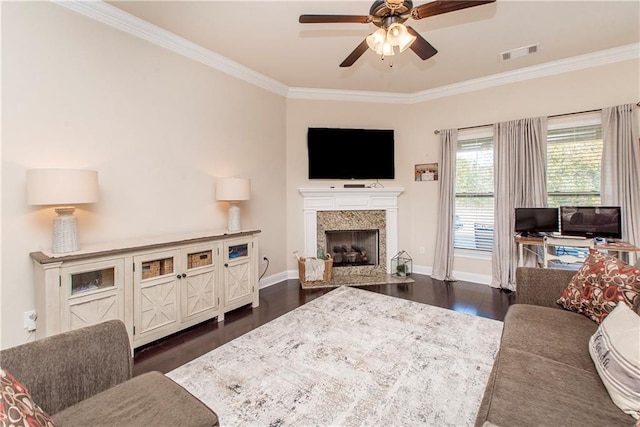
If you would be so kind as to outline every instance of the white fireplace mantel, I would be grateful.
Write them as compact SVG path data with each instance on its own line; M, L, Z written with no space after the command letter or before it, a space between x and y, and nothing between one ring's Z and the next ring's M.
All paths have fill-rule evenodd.
M303 208L304 214L304 240L305 256L314 258L317 254L317 211L383 210L386 214L386 240L387 255L386 266L387 272L391 272L391 258L398 252L398 196L403 192L405 188L299 188L300 193L304 196Z

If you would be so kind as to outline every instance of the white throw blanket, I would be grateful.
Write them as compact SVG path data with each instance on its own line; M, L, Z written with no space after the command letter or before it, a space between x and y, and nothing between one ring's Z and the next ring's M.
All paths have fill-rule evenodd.
M315 258L305 258L305 281L319 281L323 280L324 276L325 264L324 260L322 260Z

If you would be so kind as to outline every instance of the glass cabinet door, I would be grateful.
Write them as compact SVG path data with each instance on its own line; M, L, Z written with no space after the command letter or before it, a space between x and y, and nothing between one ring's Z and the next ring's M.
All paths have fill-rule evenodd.
M134 344L137 346L176 332L179 328L180 318L180 283L183 279L180 264L179 250L168 250L137 255L133 257L134 269L133 296L134 324Z
M210 244L196 245L186 248L182 252L182 261L185 267L183 267L185 274L180 284L181 290L182 314L182 321L192 323L210 318L212 314L217 310L219 302L214 255L220 250Z
M71 330L113 319L119 319L125 322L124 309L124 258L119 258L100 261L74 264L61 270L61 284L64 291L60 293L61 299L61 330Z

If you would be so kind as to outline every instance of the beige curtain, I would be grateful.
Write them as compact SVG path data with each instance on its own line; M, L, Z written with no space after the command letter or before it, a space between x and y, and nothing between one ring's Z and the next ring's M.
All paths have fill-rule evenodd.
M515 218L515 207L543 207L547 206L546 174L547 117L523 119L494 124L494 242L492 256L492 286L515 291L515 273L517 265L517 249L514 240Z
M602 109L603 146L601 178L601 198L603 206L621 206L622 212L622 239L637 246L640 245L640 143L638 137L638 122L634 103Z
M434 265L431 277L437 280L455 281L456 279L452 276L454 252L453 245L454 232L456 156L458 133L457 129L440 130L440 139L439 194L439 203Z

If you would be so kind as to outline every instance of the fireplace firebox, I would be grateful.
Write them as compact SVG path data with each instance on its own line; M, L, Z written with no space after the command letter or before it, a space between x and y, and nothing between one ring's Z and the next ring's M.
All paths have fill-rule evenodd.
M325 230L326 252L333 256L333 267L372 266L377 266L379 263L379 229L374 229L370 230Z

